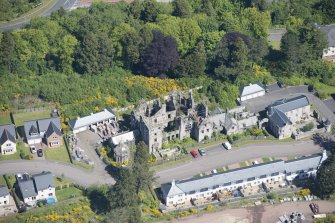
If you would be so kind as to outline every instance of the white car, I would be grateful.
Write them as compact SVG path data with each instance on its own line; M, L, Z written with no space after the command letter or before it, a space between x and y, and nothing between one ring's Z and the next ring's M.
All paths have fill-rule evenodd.
M230 150L232 148L231 144L227 141L222 144L225 149Z
M30 149L31 153L34 154L37 152L37 151L35 146L31 146Z

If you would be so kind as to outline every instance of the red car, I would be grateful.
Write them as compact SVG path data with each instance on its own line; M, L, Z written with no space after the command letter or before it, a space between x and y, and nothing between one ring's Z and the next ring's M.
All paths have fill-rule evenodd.
M196 150L193 150L190 152L193 157L196 158L198 157L198 154Z

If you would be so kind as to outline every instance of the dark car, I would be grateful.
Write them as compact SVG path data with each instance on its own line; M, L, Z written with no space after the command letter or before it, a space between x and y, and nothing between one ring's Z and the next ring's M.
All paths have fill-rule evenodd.
M198 151L201 156L205 156L206 154L206 152L202 149L198 149Z
M279 81L277 83L280 88L284 88L285 86L285 84L283 82Z
M42 149L38 149L37 152L38 157L43 157L43 150Z
M196 150L192 150L191 153L191 155L195 158L199 157L198 156L198 154Z
M314 90L314 86L312 85L308 85L308 90L309 92L313 92Z
M268 86L265 86L265 92L268 93L270 92L270 88L269 90Z

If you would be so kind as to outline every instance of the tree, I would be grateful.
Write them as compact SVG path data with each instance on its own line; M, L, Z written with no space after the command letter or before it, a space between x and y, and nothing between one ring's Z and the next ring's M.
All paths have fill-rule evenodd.
M302 61L304 55L302 51L302 48L300 43L298 34L292 31L288 31L288 32L284 34L281 40L281 50L284 56L284 60L286 63L286 68L289 73L293 72L297 72L300 68L299 65Z
M115 184L112 188L111 195L111 207L114 209L129 207L133 206L137 204L138 204L138 199L134 182L134 176L130 169L125 168L121 168L117 179Z
M110 212L111 208L109 200L109 194L110 188L106 185L104 186L93 186L88 188L86 192L87 195L90 200L92 210L98 214Z
M135 179L135 186L137 194L138 194L140 190L145 189L144 187L151 187L152 185L153 178L153 174L149 169L149 163L148 163L150 155L148 146L142 141L136 145L136 150L134 159L133 172Z
M191 7L188 1L186 0L176 0L172 2L173 8L174 8L173 15L176 16L183 18L187 18L191 17Z
M154 31L153 33L154 35L152 43L145 49L141 56L141 63L142 71L145 75L150 76L157 76L166 72L177 64L179 56L177 49L177 45L175 39L171 37L166 37L159 31Z
M214 54L214 58L212 61L212 68L214 71L215 76L223 80L232 82L232 83L236 82L238 78L248 73L247 69L250 61L249 51L250 53L250 42L249 38L245 35L237 32L227 33L222 39L219 43L215 50Z
M271 23L271 20L270 13L266 11L267 12L260 12L255 8L248 8L243 11L242 15L243 15L247 24L248 29L252 32L255 38L259 38L266 39L268 38L268 30Z
M141 20L143 20L145 22L155 22L160 11L159 8L158 3L154 0L144 0L143 5L143 9L141 13Z
M179 62L174 71L175 75L175 76L186 77L197 77L203 75L205 71L206 67L207 59L205 49L203 42L200 42L192 52L191 52L183 58L179 60Z
M79 73L98 74L102 72L108 68L112 66L113 58L113 53L112 42L105 33L88 33L83 39L81 43L77 54L75 58L76 65L76 69Z
M129 6L129 12L135 19L139 19L141 17L142 9L143 11L142 3L138 0L134 0L136 1L131 2Z
M14 37L12 33L8 32L4 32L2 38L0 48L0 63L2 67L3 67L10 72L13 72L14 70L17 59L17 55L15 51L16 49L16 42Z
M330 155L327 160L324 161L319 169L318 168L316 180L318 192L323 198L325 198L334 193L335 193L335 155Z
M335 5L333 0L321 0L320 3L320 7L323 14L324 21L329 24L330 23L334 23L335 21Z

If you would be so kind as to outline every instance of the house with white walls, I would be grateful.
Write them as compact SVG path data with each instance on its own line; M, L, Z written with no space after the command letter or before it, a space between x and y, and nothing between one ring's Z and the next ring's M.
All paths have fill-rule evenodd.
M0 128L0 155L7 155L14 154L16 151L16 137L15 126L12 124L8 124L10 125L1 125Z

